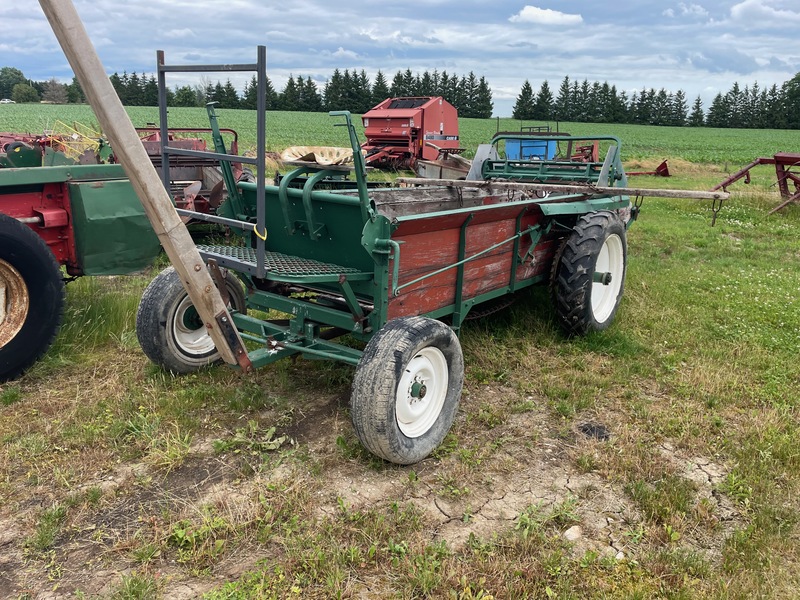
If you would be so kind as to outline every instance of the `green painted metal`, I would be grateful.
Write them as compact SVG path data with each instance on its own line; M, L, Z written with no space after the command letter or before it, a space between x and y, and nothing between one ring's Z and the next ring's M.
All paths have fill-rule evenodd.
M466 235L469 224L474 217L474 213L470 213L464 221L460 229L458 256L458 260L459 264L456 272L456 279L455 310L453 314L452 325L454 330L458 332L469 310L463 301L464 272L466 261ZM519 224L516 229L519 231Z
M37 168L11 169L0 169L0 184L3 188L26 185L36 185L48 183L77 182L86 181L102 181L118 179L125 179L126 175L121 165L115 164L97 164L85 165L72 164L67 165Z
M141 203L128 180L112 180L108 181L76 182L68 185L72 211L72 223L74 230L76 253L83 272L87 275L112 275L128 273L145 268L151 264L160 252L160 244L145 214ZM48 167L37 171L49 171L58 167Z
M547 280L548 273L517 281L518 268L531 259L538 243L578 215L597 210L612 210L631 206L620 185L620 196L560 195L556 198L521 198L502 206L519 205L519 212L511 212L515 227L513 235L467 255L470 224L477 216L499 209L497 203L388 218L379 212L366 186L366 168L352 121L348 112L332 112L331 116L342 117L353 149L356 192L316 189L326 179L340 171L320 165L300 165L284 176L278 186L264 185L263 214L269 233L261 251L254 247L251 233L243 233L244 247L201 246L202 253L236 260L242 265L254 265L260 259L265 266L265 275L255 279L253 269L241 274L248 286L247 305L257 311L284 313L289 319L260 318L236 313L232 318L246 340L256 347L248 356L256 368L296 354L357 364L363 352L328 339L343 332L366 341L387 322L390 300L407 288L454 268L457 272L453 303L425 314L431 318L452 317L453 328L459 330L472 307ZM402 244L392 238L395 231L409 222L442 217L460 229L457 261L400 284ZM466 265L505 245L512 251L508 284L471 298L464 298ZM600 176L613 178L619 153L609 153L604 163L578 164L567 169L555 164L498 165L492 166L510 180L570 173L572 180L596 181ZM240 182L237 186L241 207L221 206L218 214L252 222L259 209L256 184ZM308 176L301 190L291 185L300 176ZM524 216L534 216L535 225L523 225ZM527 235L531 249L520 251Z
M497 148L501 142L505 140L517 142L521 139L535 143L566 145L570 148L581 142L596 142L603 145L605 151L605 159L601 161L572 160L570 156L546 160L537 160L514 158L504 158L493 160L487 160L482 164L481 172L484 179L501 179L514 181L590 183L605 186L627 187L627 180L621 160L621 142L616 136L594 136L588 137L561 135L541 135L522 133L504 133L496 135L490 143Z
M224 160L220 160L220 167L226 189L228 190L228 202L236 215L240 215L239 219L245 214L242 199L234 177L230 161ZM206 105L209 120L212 131L212 139L215 151L220 154L227 154L227 150L219 128L218 119L215 111L216 101Z

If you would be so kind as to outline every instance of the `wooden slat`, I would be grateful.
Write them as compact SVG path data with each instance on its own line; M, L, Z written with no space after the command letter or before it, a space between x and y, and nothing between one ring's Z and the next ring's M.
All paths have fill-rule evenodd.
M484 189L489 191L500 190L541 191L557 193L616 196L621 195L678 198L709 200L727 200L730 196L729 192L690 190L607 187L582 185L578 184L552 184L525 182L495 181L496 180L478 181L439 179L409 178L397 178L397 182L410 185L459 187Z

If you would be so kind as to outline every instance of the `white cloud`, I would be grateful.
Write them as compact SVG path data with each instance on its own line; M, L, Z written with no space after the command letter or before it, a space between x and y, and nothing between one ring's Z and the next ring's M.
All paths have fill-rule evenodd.
M709 11L702 6L694 3L688 4L680 1L677 6L677 12L674 8L669 8L663 11L661 14L669 18L674 18L678 16L700 18L705 19L709 17Z
M579 14L570 14L564 13L550 9L544 9L533 6L526 5L519 13L510 17L509 21L513 22L543 24L546 25L574 25L582 23L584 18Z
M780 27L790 24L800 24L800 12L796 11L779 9L769 5L762 0L745 0L731 7L731 18L735 21L740 21L746 25L752 27L766 26L767 27Z
M357 53L349 50L345 50L341 45L337 50L332 52L328 51L323 51L322 54L328 56L336 58L357 59L358 55Z

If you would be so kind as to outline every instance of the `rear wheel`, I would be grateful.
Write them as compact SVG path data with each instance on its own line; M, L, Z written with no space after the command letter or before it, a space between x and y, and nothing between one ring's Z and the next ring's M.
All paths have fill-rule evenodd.
M558 261L553 282L553 296L558 319L562 327L570 334L580 335L605 329L612 323L623 294L627 259L626 235L624 226L616 213L600 211L581 216L568 238Z
M454 332L441 322L423 317L405 317L390 321L368 343L355 374L351 399L351 414L356 433L364 446L373 453L389 461L399 464L410 464L420 461L436 449L445 438L455 418L463 385L464 367L460 344Z
M27 226L4 214L0 214L0 381L7 381L20 375L45 353L55 339L60 326L65 300L65 288L59 264L44 241Z
M144 352L150 360L167 370L177 373L189 373L219 361L220 356L211 337L191 301L174 267L168 267L157 276L146 289L140 302L136 320L137 337ZM243 313L246 309L244 293L240 280L230 273L223 270L227 292L230 298L229 307Z

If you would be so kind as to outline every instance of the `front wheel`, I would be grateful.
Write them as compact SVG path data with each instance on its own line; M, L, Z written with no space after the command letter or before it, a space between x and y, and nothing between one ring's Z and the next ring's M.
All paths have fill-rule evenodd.
M165 369L177 373L189 373L220 361L220 356L211 337L191 301L174 267L168 267L151 282L144 292L138 308L136 323L137 338L143 351L151 361ZM230 298L229 307L243 313L247 310L241 281L229 272L223 271L226 289Z
M65 300L65 288L59 264L45 242L26 225L7 215L0 213L0 382L8 381L20 375L46 352L56 337L61 323Z
M441 322L423 317L405 317L390 321L368 343L355 373L351 399L351 415L355 431L364 446L373 453L391 462L399 464L413 464L425 458L441 444L450 429L455 418L463 386L464 370L463 357L459 341L453 331Z
M555 268L555 276L552 283L555 307L559 322L568 334L581 335L606 329L612 322L623 294L627 260L627 249L625 228L617 214L607 211L599 211L581 216L566 241Z

